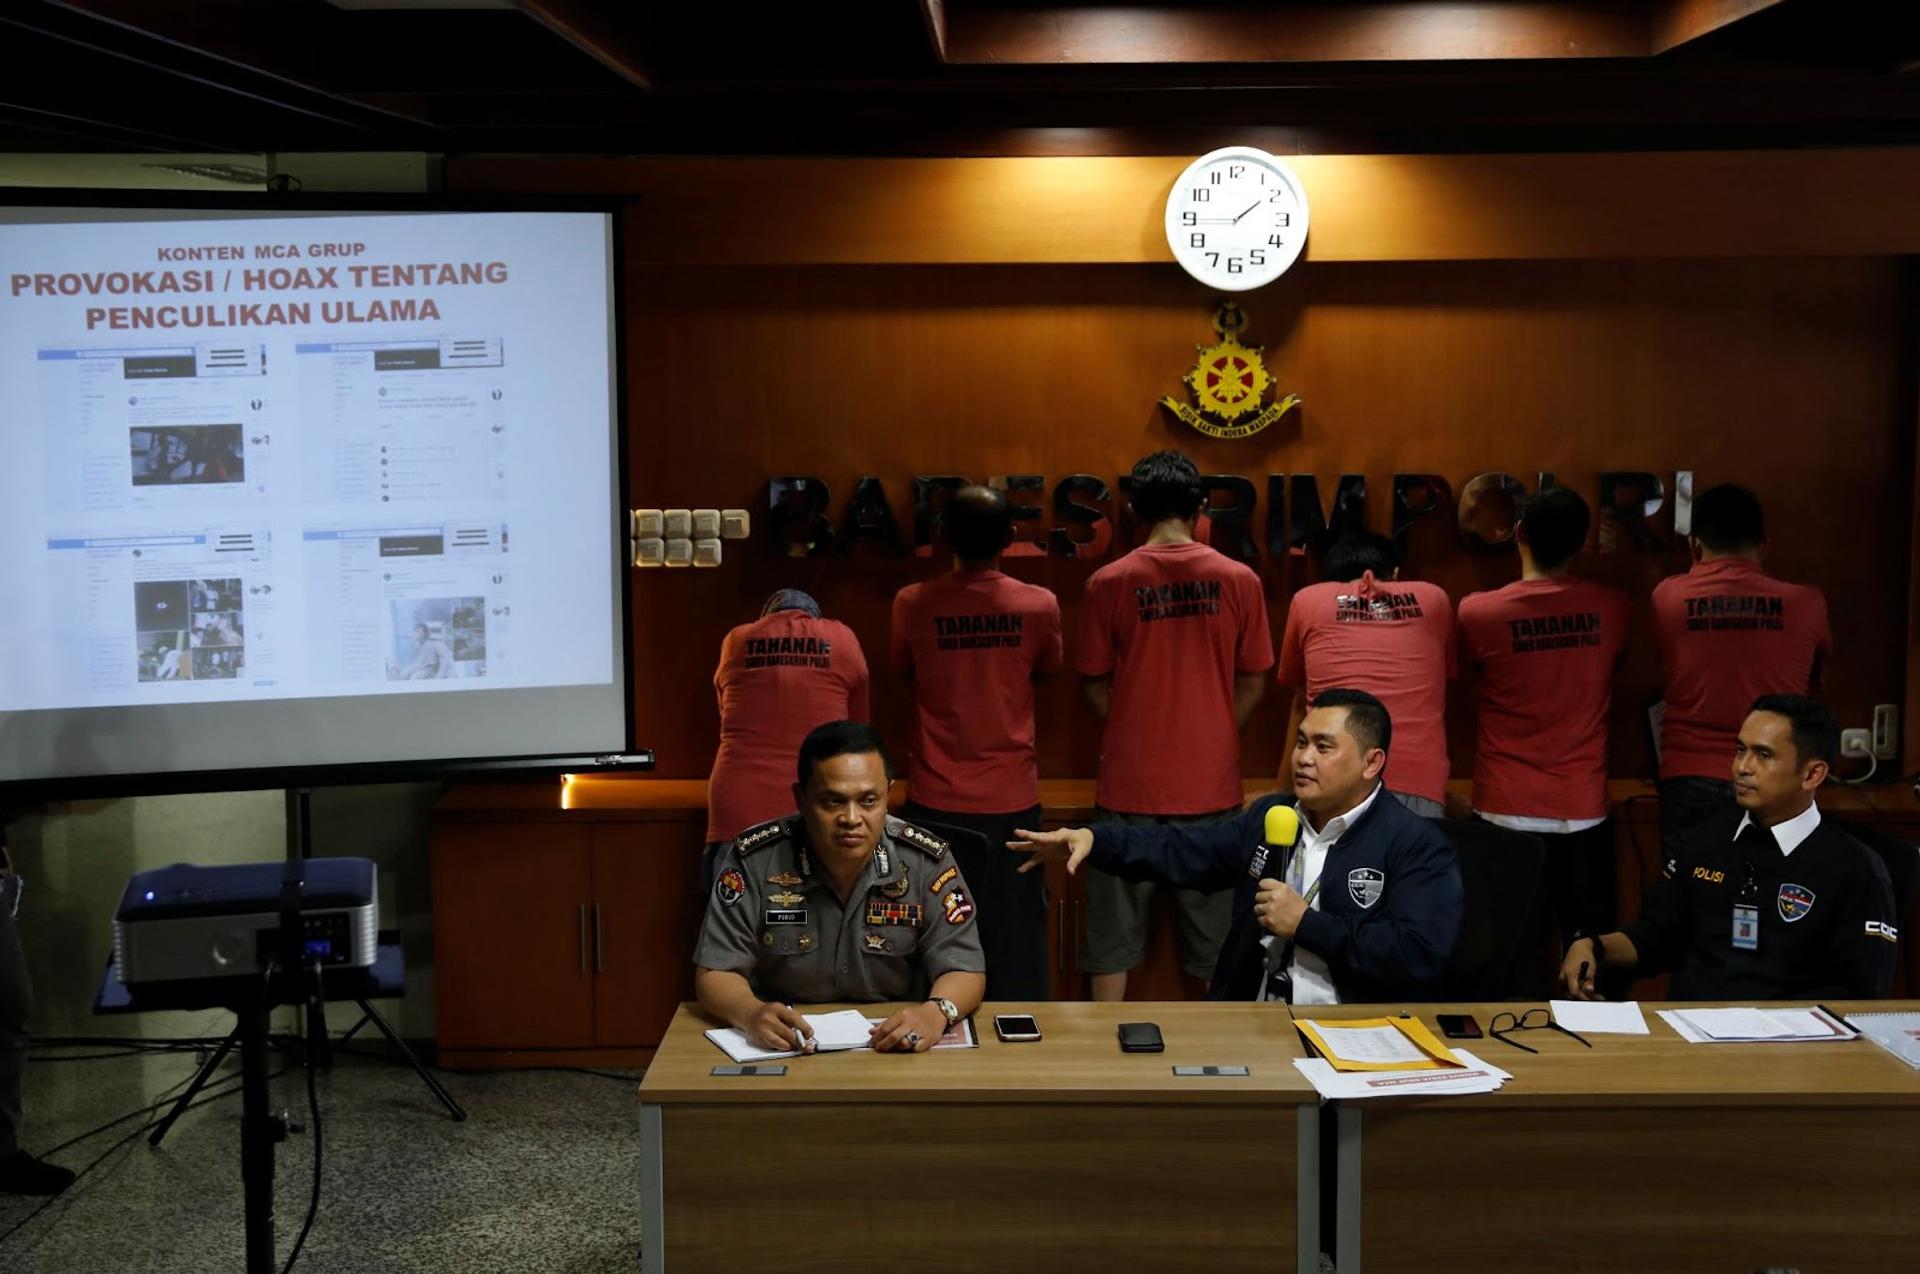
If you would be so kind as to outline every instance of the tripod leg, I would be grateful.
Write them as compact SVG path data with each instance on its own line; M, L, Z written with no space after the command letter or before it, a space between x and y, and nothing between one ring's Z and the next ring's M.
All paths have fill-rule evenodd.
M467 1112L420 1062L384 1017L365 1000L358 1000L358 1006L410 1066L444 1106L454 1121L465 1121Z
M157 1148L173 1125L181 1116L231 1051L241 1031L237 1025L195 1075L184 1092L154 1129L149 1138L149 1145Z

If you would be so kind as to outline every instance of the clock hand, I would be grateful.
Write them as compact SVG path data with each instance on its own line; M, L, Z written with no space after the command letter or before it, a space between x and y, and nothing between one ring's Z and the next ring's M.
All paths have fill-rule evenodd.
M1197 218L1194 224L1199 225L1227 225L1236 224L1239 218Z
M1256 202L1237 216L1231 219L1231 223L1235 224L1251 212L1260 206L1260 201L1256 199Z

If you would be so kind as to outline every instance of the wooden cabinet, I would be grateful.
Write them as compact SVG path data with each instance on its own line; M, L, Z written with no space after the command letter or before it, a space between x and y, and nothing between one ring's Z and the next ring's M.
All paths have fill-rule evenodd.
M642 1064L658 1044L679 1003L692 996L691 956L703 906L697 879L705 808L633 809L623 817L561 809L552 785L458 791L436 811L432 841L438 1046L443 1064L460 1067Z

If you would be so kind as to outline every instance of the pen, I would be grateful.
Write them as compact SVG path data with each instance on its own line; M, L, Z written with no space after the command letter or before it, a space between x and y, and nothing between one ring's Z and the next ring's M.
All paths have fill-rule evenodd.
M1849 1031L1858 1034L1858 1029L1842 1015L1833 1011L1823 1004L1815 1004L1817 1009Z

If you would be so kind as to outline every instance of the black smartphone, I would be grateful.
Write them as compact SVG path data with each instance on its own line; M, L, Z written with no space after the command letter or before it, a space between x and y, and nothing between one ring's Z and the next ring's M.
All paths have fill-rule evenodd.
M1482 1030L1473 1016L1464 1014L1438 1014L1437 1019L1444 1037L1451 1039L1482 1039Z
M1001 1040L1007 1042L1024 1042L1039 1041L1042 1037L1035 1018L1030 1015L995 1015L994 1022L996 1033Z
M1159 1027L1152 1023L1123 1023L1118 1025L1118 1036L1122 1052L1158 1053L1164 1051L1164 1043Z

